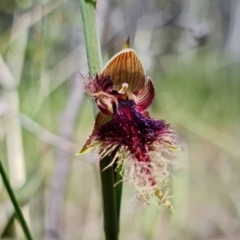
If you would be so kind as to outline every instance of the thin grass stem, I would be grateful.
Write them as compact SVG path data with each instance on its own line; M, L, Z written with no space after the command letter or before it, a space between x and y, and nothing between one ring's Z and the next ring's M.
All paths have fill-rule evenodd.
M10 184L7 176L5 172L2 164L0 159L0 173L2 177L3 181L4 184L8 193L12 203L15 209L17 217L21 226L23 231L26 238L26 240L33 240L33 239L31 235L30 231L24 218L23 214L16 198Z

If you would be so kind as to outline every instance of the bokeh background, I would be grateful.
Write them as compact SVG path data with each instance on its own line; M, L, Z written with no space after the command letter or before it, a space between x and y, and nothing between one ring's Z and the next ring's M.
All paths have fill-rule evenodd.
M144 65L147 75L153 79L156 89L156 98L150 110L152 116L170 122L180 137L182 144L186 146L172 170L173 176L169 184L171 200L175 208L175 214L164 208L159 209L154 206L144 207L142 203L133 198L135 189L124 184L120 230L120 240L203 240L240 240L240 124L240 0L168 0L136 1L99 0L97 4L98 24L104 63L122 48L126 40L130 35L130 44L138 54ZM96 156L89 154L78 157L74 156L91 132L94 122L92 103L84 94L78 73L88 75L88 71L79 0L66 1L62 0L45 1L41 0L0 0L0 157L6 169L19 201L23 208L35 239L91 240L104 239L102 227L101 192L98 163ZM0 239L24 239L16 221L11 203L3 185L0 180Z

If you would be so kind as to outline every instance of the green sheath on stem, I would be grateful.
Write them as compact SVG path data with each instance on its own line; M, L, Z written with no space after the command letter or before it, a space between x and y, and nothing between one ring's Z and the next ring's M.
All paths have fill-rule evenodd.
M23 215L20 207L17 201L15 196L8 179L1 162L1 159L0 161L0 172L2 176L3 182L5 186L11 200L15 209L17 217L24 233L26 238L26 240L33 240L33 239L30 232L26 222Z
M119 177L114 177L115 174L114 169L112 166L103 171L104 168L109 165L112 161L112 156L108 156L100 160L100 169L102 188L103 204L104 224L104 228L106 240L118 240L119 224L119 219L121 196L121 188L116 188L114 187L116 179L119 179ZM100 44L97 27L96 16L96 1L86 0L80 0L80 4L83 22L85 38L87 54L89 70L92 77L101 72L102 68L102 59L101 55ZM94 106L94 111L95 117L97 111L95 103Z

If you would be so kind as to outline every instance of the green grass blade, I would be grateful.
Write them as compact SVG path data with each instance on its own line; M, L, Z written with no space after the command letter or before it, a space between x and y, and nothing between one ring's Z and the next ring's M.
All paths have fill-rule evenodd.
M33 239L30 232L26 222L23 215L20 207L12 189L7 176L2 165L1 160L0 161L0 171L3 181L4 184L11 200L16 212L16 214L18 218L20 224L25 235L26 239L27 240L33 240Z

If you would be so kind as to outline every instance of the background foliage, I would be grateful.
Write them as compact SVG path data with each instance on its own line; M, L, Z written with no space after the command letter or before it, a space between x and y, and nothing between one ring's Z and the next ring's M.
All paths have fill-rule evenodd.
M145 239L209 239L213 240L236 239L240 237L239 145L240 61L240 3L236 0L226 1L222 0L144 1L107 1L99 0L97 4L99 29L104 63L121 49L129 35L131 40L131 46L135 49L142 61L148 76L153 79L156 89L156 98L150 111L154 117L164 119L176 129L186 147L174 169L174 176L169 184L176 213L171 213L163 207L160 211L154 206L145 208L142 203L132 199L133 191L131 187L124 185L120 230L120 239L138 240ZM94 239L103 239L100 185L97 158L91 154L80 157L74 157L92 130L94 120L90 99L84 95L78 73L88 75L83 29L80 12L79 1L69 1L55 0L50 2L40 1L1 1L0 12L0 155L4 165L7 169L13 186L30 224L35 239ZM21 239L21 232L16 224L11 224L12 206L4 188L0 181L0 234L2 238Z

